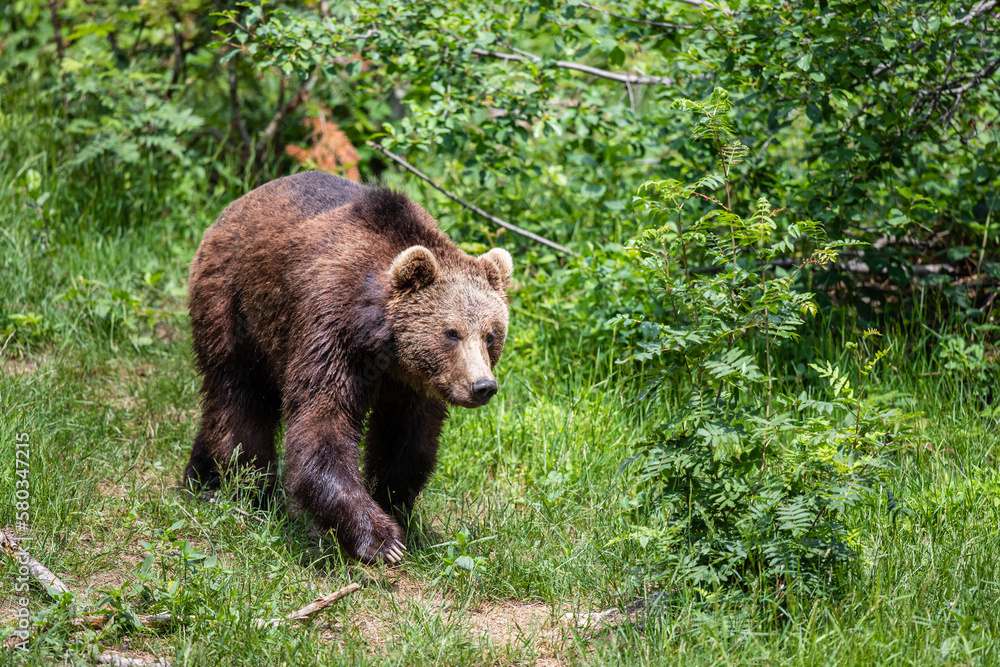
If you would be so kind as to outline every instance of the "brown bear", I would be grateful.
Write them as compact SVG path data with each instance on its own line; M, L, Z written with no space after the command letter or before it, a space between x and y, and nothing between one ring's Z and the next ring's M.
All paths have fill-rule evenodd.
M189 291L194 353L202 378L203 416L185 475L193 483L215 488L222 473L247 465L269 486L275 474L275 433L282 417L285 424L285 487L295 502L310 513L320 530L332 529L345 552L364 561L399 561L404 549L401 527L435 465L439 434L450 404L471 408L485 405L499 389L492 370L502 353L508 325L507 291L511 285L512 257L498 247L477 258L465 254L443 233L425 210L402 194L379 187L369 187L319 172L307 172L275 180L239 198L208 228L190 267ZM364 433L365 473L359 472L359 445Z

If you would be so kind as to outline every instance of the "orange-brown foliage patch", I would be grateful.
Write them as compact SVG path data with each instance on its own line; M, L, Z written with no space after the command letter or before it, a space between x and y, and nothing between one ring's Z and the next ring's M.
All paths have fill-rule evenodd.
M313 145L307 148L291 145L285 147L286 153L304 165L357 182L361 181L358 166L358 154L346 135L337 124L326 120L326 115L322 110L318 116L304 119L303 124L312 129L310 136Z

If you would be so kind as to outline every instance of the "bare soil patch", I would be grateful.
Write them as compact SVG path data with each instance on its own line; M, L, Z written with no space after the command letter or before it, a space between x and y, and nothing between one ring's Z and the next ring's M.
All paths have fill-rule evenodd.
M380 594L369 587L364 593L366 602L342 621L352 625L375 652L385 648L388 643L404 635L404 624L412 623L413 619L440 616L444 625L459 625L467 635L480 638L498 648L532 648L539 657L537 665L555 665L563 663L558 657L567 626L559 620L562 610L537 601L504 600L483 602L476 607L463 609L451 594L402 573L387 582L386 594ZM344 627L339 623L332 623L327 638L332 639Z
M3 357L1 367L3 374L18 376L32 374L46 367L51 359L46 355L42 354L34 357L29 356L19 357Z

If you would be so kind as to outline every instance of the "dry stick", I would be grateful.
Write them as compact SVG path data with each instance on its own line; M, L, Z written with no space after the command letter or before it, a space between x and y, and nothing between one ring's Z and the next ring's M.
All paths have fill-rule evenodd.
M97 661L102 664L111 665L115 667L170 667L171 663L164 659L137 658L115 653L103 653L97 656Z
M960 24L967 24L972 20L978 18L999 5L998 0L984 0L978 3L963 17L952 22L952 26Z
M454 201L484 218L503 228L563 253L574 256L580 256L576 252L538 235L509 223L490 214L478 207L464 200L436 183L405 160L372 141L366 141L367 145L377 150L387 157L417 176Z
M96 630L100 629L107 625L113 620L118 617L109 613L85 615L73 619L72 624L76 627L87 627ZM161 614L145 615L136 616L140 625L147 628L155 629L159 629L173 625L177 620L171 613L162 613ZM192 619L195 617L188 617Z
M43 586L44 590L54 589L61 594L69 593L70 589L55 575L47 568L29 554L21 545L16 537L7 535L0 529L0 546L11 558L19 563L28 567L31 573Z
M557 67L579 71L599 77L624 83L647 85L660 85L673 86L677 83L675 78L662 76L627 74L618 73L567 61L554 61ZM472 49L473 54L511 61L524 62L524 61L541 62L542 58L532 55L524 56L481 49Z
M200 529L202 533L206 538L212 549L214 554L217 551L213 541L208 533L205 529L195 517L191 514L182 506L178 502L177 506L185 515L189 517L196 526Z
M970 75L965 75L971 79L962 86L943 91L946 94L954 94L956 97L953 107L944 115L943 123L946 127L949 124L957 111L964 94L977 85L985 78L990 77L1000 66L1000 56L984 68Z
M331 594L317 598L313 602L298 610L293 612L282 618L266 619L257 619L253 621L256 627L261 628L275 626L289 621L305 622L323 610L349 595L360 590L360 584L352 583ZM141 626L153 629L159 629L173 625L182 620L169 613L143 615L137 618ZM118 617L109 613L101 613L82 616L73 620L72 624L77 627L87 627L97 630L104 627ZM190 616L185 620L192 620L196 617Z
M359 583L352 583L331 594L317 598L313 602L298 610L289 614L283 618L266 620L262 619L258 619L255 623L258 628L273 626L289 621L305 622L321 611L347 596L361 589Z

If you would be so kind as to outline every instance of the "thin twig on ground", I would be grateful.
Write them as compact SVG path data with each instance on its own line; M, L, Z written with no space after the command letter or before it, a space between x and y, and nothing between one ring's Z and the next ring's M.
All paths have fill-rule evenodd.
M323 610L349 595L360 590L361 586L357 583L352 583L331 594L317 598L308 605L281 618L265 619L257 619L253 621L257 628L261 628L273 626L288 622L306 622ZM84 614L73 619L72 625L76 627L85 627L96 630L102 629L118 617L111 613ZM136 616L136 619L141 626L153 629L160 629L171 626L185 619L180 619L169 613ZM193 620L195 616L190 616L185 620ZM16 617L8 621L17 621Z
M289 621L306 622L321 611L347 596L361 589L359 583L352 583L331 594L317 598L313 602L298 610L289 614L283 618L273 619L259 619L255 622L258 628L273 626Z
M411 165L403 158L391 152L374 142L366 141L367 145L377 150L387 157L417 176L454 201L484 218L503 228L537 242L567 255L578 256L577 253L563 246L531 232L523 229L496 217L459 197L436 183L431 179Z
M217 500L212 492L205 492L200 495L196 494L188 489L188 493L197 499L217 506L224 510L229 511L249 519L264 523L266 519L255 515L234 505L225 506Z
M184 507L177 503L177 507L180 508L183 513L191 519L194 524L198 527L210 545L214 554L217 550L210 536L206 530L194 516L187 511Z

